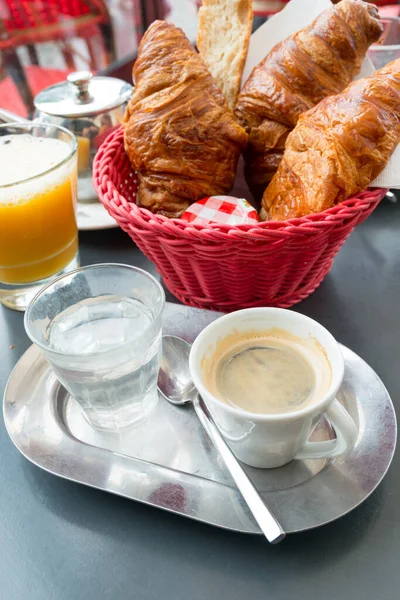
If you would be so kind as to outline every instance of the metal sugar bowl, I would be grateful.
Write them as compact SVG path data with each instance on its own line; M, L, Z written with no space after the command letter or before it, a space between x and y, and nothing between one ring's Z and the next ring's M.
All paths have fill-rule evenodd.
M94 156L102 143L111 132L122 124L127 103L132 93L133 86L117 78L94 76L88 71L80 71L69 74L66 81L49 87L41 91L35 98L36 120L66 127L74 133L78 142L78 200L83 203L89 203L98 201L92 182L92 163Z

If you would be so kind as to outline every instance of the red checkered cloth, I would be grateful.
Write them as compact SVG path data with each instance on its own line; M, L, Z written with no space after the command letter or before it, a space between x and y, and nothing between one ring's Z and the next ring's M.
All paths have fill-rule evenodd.
M205 198L193 204L181 215L181 219L191 223L205 225L211 223L234 225L252 223L258 222L258 215L256 210L243 198L240 199L228 196L214 196Z

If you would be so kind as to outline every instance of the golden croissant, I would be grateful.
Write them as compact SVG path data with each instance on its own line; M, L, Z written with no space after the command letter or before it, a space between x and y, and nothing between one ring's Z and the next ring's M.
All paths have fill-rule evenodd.
M299 118L297 125L288 137L283 158L276 173L264 194L262 201L262 219L283 220L322 211L365 189L383 170L400 140L400 59L397 59L369 77L353 82L340 94L326 98Z
M249 134L248 148L245 155L247 182L255 195L261 196L277 168L282 157L287 136L296 124L300 114L311 108L324 98L342 91L354 78L359 71L368 47L380 38L382 31L376 6L360 0L344 0L325 10L308 26L277 44L260 64L254 68L239 97L235 112L238 121Z
M177 218L193 202L205 197L229 192L234 182L238 159L247 142L247 134L236 121L222 94L200 57L181 30L173 25L162 21L156 21L148 29L141 42L133 72L137 84L125 115L124 136L125 149L133 166L138 172L138 204L156 213Z

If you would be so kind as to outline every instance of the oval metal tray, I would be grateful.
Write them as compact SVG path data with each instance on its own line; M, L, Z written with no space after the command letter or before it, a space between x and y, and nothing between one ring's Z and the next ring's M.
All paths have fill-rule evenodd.
M79 407L61 386L37 348L32 346L22 357L11 374L4 396L4 419L10 437L22 454L36 465L58 476L135 500L219 527L247 533L261 533L191 407L173 407L160 398L157 406L146 422L119 435L96 431L88 423ZM397 429L394 410L388 393L376 373L357 355L342 345L346 366L345 378L338 396L358 424L359 434L355 448L344 457L329 461L295 461L277 470L245 469L287 532L299 532L325 524L346 514L366 499L378 485L388 469L395 449ZM167 303L162 331L182 337L191 343L206 325L216 319L221 314ZM321 422L313 434L313 439L327 439L335 437L327 422Z

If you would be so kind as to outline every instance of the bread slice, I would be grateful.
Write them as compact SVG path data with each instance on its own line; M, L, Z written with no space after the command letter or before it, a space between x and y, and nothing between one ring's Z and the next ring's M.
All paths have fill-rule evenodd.
M199 27L197 39L197 46L203 60L220 88L223 92L229 105L232 109L235 107L240 89L242 75L248 49L252 26L253 13L252 6L252 0L203 0L203 4L199 10Z

